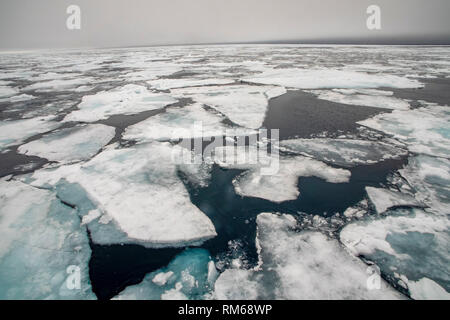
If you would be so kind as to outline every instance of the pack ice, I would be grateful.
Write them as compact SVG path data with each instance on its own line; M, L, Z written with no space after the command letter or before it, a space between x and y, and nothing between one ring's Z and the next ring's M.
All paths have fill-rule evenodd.
M82 102L78 105L78 109L67 115L63 121L70 121L93 122L107 118L113 115L123 114L127 115L134 114L146 111L159 109L171 104L178 102L169 95L151 92L142 86L131 84L130 84L107 91L103 91L93 95L83 97Z
M55 131L38 140L33 141L19 147L18 152L29 155L38 156L52 161L56 161L64 163L90 159L93 156L115 136L115 128L100 124L94 124L92 125L80 126L71 128L63 129L59 131Z
M215 228L207 216L191 203L188 191L178 177L178 168L174 159L181 151L181 147L173 147L168 143L154 142L125 149L110 149L102 152L86 163L60 167L53 170L39 170L32 175L33 185L41 186L49 185L56 186L61 179L65 179L69 183L77 184L83 188L92 202L96 204L103 215L100 219L104 222L111 223L110 228L115 229L117 234L121 232L125 234L128 242L138 243L148 247L181 246L198 243L216 236ZM109 237L98 236L104 240L103 244L124 242L122 238L116 239ZM81 207L86 200L80 196L80 203L73 204Z
M2 240L0 244L0 299L7 299L96 299L91 289L88 270L88 264L91 252L86 231L80 225L80 220L76 211L62 204L56 197L54 192L42 189L38 189L16 181L1 181L0 182L0 231L2 235ZM67 285L69 275L66 270L71 266L79 269L81 285L79 290Z
M228 269L220 275L215 284L215 296L219 299L244 299L248 300L259 299L401 299L402 295L397 292L381 279L379 290L369 290L367 284L368 275L367 270L368 266L359 260L353 257L342 247L338 241L316 231L296 231L297 223L293 216L268 213L262 213L257 218L257 241L261 263L259 267L253 270L233 269Z

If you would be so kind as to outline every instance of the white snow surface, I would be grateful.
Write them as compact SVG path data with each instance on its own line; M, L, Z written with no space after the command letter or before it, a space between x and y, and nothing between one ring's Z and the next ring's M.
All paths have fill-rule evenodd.
M423 207L424 205L422 204L413 197L409 195L394 191L386 189L370 187L366 187L366 191L368 195L370 200L374 205L378 214L380 214L385 212L389 209L393 207L405 206L416 207Z

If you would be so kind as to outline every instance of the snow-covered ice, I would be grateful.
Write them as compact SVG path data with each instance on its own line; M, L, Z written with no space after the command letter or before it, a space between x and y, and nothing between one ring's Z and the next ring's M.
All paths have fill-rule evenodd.
M250 83L255 83L267 85L276 85L291 88L305 89L336 88L378 88L382 87L403 88L418 88L423 86L419 81L398 76L386 74L369 74L364 72L346 71L334 69L303 69L285 68L283 69L270 69L260 74L245 78L243 80Z
M230 86L212 86L185 88L171 90L172 94L177 97L190 97L195 101L209 106L215 109L224 115L233 122L241 126L252 129L257 129L261 127L263 123L268 105L268 100L285 93L284 89L271 86L258 86L236 85Z
M380 214L385 212L389 209L395 207L424 207L424 205L417 201L413 196L390 190L386 189L370 187L366 187L366 191L370 200L374 205L377 212Z
M113 219L112 223L129 238L129 242L139 243L148 247L181 246L198 243L216 236L215 228L207 216L191 203L187 190L177 175L177 166L172 157L177 155L181 148L172 146L167 143L155 142L126 149L111 149L103 151L87 163L69 166L62 166L55 170L41 170L34 173L33 177L33 185L56 185L60 179L64 179L71 183L77 183L83 188L90 198L109 217Z
M185 138L195 138L221 136L225 136L226 130L232 130L232 127L224 123L225 117L212 111L205 110L201 104L194 104L181 108L171 108L166 110L166 112L156 115L127 128L122 136L124 139L133 140L140 142L145 142L153 140L167 141ZM235 132L237 134L246 134L252 131L244 128Z
M357 93L355 94L349 90L348 91L344 90L335 89L333 90L313 90L307 91L316 95L318 99L344 104L360 106L373 107L389 109L403 110L407 110L411 107L408 102L401 99L389 96L383 92L380 95L380 90L372 91L366 91L366 94Z
M342 247L338 241L319 232L309 231L295 231L297 224L296 220L290 215L281 215L270 213L262 213L257 218L257 238L260 248L260 256L262 263L259 269L251 270L230 269L221 274L215 284L215 294L218 299L401 299L402 296L381 279L379 290L368 290L367 283L368 275L366 271L368 266L353 257Z
M379 142L368 141L364 140L317 138L315 139L296 139L284 140L280 142L280 146L289 151L311 157L323 161L346 167L352 167L358 165L365 165L372 164L389 159L396 159L407 155L407 151L400 146Z
M192 78L182 78L180 79L160 79L156 80L148 81L148 84L153 88L160 90L166 90L179 88L192 87L212 85L223 85L230 84L234 83L234 80L230 79L208 78L204 79Z
M176 103L177 100L168 95L164 94L150 92L148 89L139 85L130 84L113 89L109 91L103 91L91 96L84 96L81 103L78 106L79 110L74 111L65 117L64 121L76 121L93 122L107 118L113 115L124 114L129 115L151 110L160 109L168 105Z
M18 152L28 155L32 155L47 159L51 161L56 161L65 163L88 159L92 157L114 137L115 133L115 128L100 124L90 125L75 127L53 132L38 140L35 140L19 147Z
M55 118L52 116L45 117L37 117L29 119L6 121L0 121L0 151L10 146L17 145L23 143L27 139L35 135L49 131L50 131L61 125L57 121L51 121Z

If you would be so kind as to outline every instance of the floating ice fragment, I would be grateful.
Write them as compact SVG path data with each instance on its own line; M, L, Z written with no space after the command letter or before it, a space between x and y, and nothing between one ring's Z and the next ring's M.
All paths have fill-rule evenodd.
M367 281L369 276L366 272L367 266L347 253L337 240L328 237L319 232L306 231L296 232L296 221L292 216L263 213L257 217L257 239L261 248L260 255L262 262L260 270L240 270L230 269L221 274L216 282L215 291L217 298L222 299L398 299L403 297L380 278L380 290L368 290Z
M409 195L404 194L386 189L370 187L366 187L366 191L368 195L370 200L374 205L378 214L385 213L388 209L395 207L424 207L424 205L422 204L413 197Z
M1 196L0 201L0 231L2 235L2 240L0 244L0 299L30 299L34 300L49 299L94 299L95 297L91 289L88 271L88 264L91 253L88 237L84 229L80 227L80 222L76 212L63 204L56 198L54 193L46 190L34 188L16 181L0 181ZM80 288L71 290L67 283L69 275L66 271L69 266L79 267Z
M179 79L163 79L148 81L148 84L156 89L160 90L164 90L189 87L193 87L211 85L223 85L230 84L234 83L234 80L230 79L206 78L208 79L184 78Z
M113 115L122 114L135 114L145 111L159 109L171 104L178 102L169 95L151 92L142 86L129 84L109 91L103 91L91 96L84 96L81 103L78 106L79 110L74 111L65 117L64 121L76 121L93 122L107 118Z
M93 125L82 126L60 130L51 133L38 140L33 141L19 147L18 152L29 155L38 156L52 161L56 161L64 163L90 159L93 156L115 136L115 128L100 124L91 124Z

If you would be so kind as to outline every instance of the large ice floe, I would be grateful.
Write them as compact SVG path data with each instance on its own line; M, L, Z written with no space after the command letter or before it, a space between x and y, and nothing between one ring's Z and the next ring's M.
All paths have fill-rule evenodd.
M280 142L280 146L286 150L340 166L351 167L358 165L365 165L372 164L389 159L398 159L408 154L407 150L398 144L393 145L387 143L353 139L339 139L318 138L314 139L296 139L284 140Z
M0 121L0 151L10 146L17 145L23 143L26 139L38 134L50 131L61 125L57 121L51 121L55 118L51 116L45 117L37 117L29 119L18 120L4 121Z
M115 134L115 128L100 124L95 124L91 125L81 126L59 130L51 133L38 140L35 140L19 147L18 152L28 155L38 156L53 161L63 162L63 163L89 159L93 156L113 138Z
M156 115L127 128L122 136L124 139L133 140L140 142L145 142L153 140L167 141L185 138L195 138L221 136L226 136L226 131L232 131L237 135L242 134L242 135L251 133L252 130L234 128L224 123L225 117L217 113L205 110L201 104L194 104L181 108L171 108L166 110L166 112Z
M169 300L200 299L208 298L214 287L214 283L218 275L214 263L207 250L203 249L187 249L173 259L168 266L147 274L143 281L137 285L127 287L124 291L114 298L118 300L160 300L158 299Z
M408 102L401 99L390 96L393 92L370 89L357 90L353 89L334 89L332 90L313 90L307 91L316 95L318 99L344 104L390 109L407 110L411 107Z
M80 220L75 210L62 204L56 197L56 193L46 190L38 189L16 181L4 181L0 182L0 231L2 235L2 240L0 244L0 299L94 299L95 297L91 289L88 270L88 264L91 253L87 234L85 229L80 226ZM77 278L72 280L71 276L79 277L80 283L78 288ZM70 274L74 271L78 274Z
M429 105L429 106L413 110L403 111L399 110L395 110L391 113L384 113L358 123L367 127L389 134L407 144L410 151L416 153L427 154L433 156L450 157L450 130L449 124L450 112L447 106L443 106Z
M228 86L210 86L186 88L174 89L170 91L175 97L190 97L195 101L210 106L223 114L234 123L246 128L257 129L261 127L263 123L268 105L269 100L287 92L283 87L265 86L232 85Z
M388 209L396 207L424 207L424 205L415 199L413 196L390 190L381 188L366 187L366 191L369 198L375 207L376 211L380 214L386 212Z
M275 202L281 202L297 199L301 192L298 189L298 183L299 177L309 177L314 176L325 180L332 183L344 183L349 181L351 173L347 170L329 166L322 162L302 156L294 156L286 157L268 153L264 148L248 147L234 147L227 146L225 147L216 148L214 155L214 161L222 167L246 170L234 179L233 183L236 193L243 196L260 198Z
M380 267L382 272L390 277L392 281L407 290L412 298L419 299L450 299L450 277L448 271L449 260L448 253L448 245L450 241L450 224L446 216L442 216L416 209L406 210L397 210L389 212L386 217L378 217L348 225L340 232L340 239L356 256L360 256L373 261Z
M93 95L83 97L82 101L78 106L79 110L74 111L65 117L64 121L74 121L93 122L107 118L113 115L124 114L129 115L151 110L156 110L177 102L178 101L166 94L156 93L151 92L142 86L131 84L116 88L109 91L103 91Z
M293 216L268 213L262 213L257 218L257 241L261 263L259 267L251 270L233 269L228 269L220 275L215 284L215 297L219 299L401 299L402 295L392 288L385 282L379 278L379 289L374 289L367 283L370 276L367 265L350 255L341 245L338 241L316 231L296 231L297 223Z
M179 246L198 243L216 236L215 228L207 216L191 203L188 191L178 177L178 170L177 161L172 158L182 153L180 147L173 147L168 143L153 142L147 144L125 149L109 149L102 152L86 163L60 167L56 169L41 170L34 173L31 179L33 185L42 186L58 186L62 179L71 184L78 184L92 202L97 205L102 215L93 215L99 217L88 224L88 228L93 223L92 230L102 233L92 235L93 240L101 244L120 243L138 243L148 247ZM74 199L73 205L82 207L87 202L85 197L80 197ZM72 194L69 187L69 196L81 192L72 186ZM112 235L104 235L110 230ZM106 227L98 227L103 223Z
M152 87L159 90L166 90L180 88L189 87L193 87L215 85L222 85L231 84L235 81L231 79L215 78L208 78L204 79L200 78L183 78L179 79L160 79L156 80L148 81L148 84Z
M260 74L242 79L247 82L269 85L277 85L292 88L304 89L337 88L378 88L382 87L403 88L417 88L423 86L418 80L387 74L370 74L362 72L348 71L324 68L320 69L303 69L286 68L282 69L274 69L268 70Z

